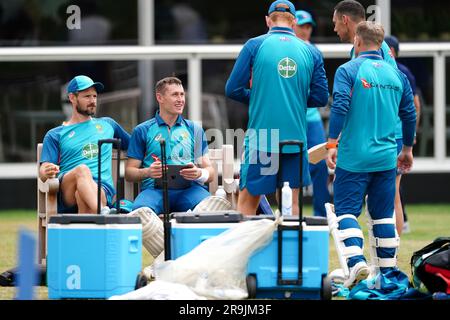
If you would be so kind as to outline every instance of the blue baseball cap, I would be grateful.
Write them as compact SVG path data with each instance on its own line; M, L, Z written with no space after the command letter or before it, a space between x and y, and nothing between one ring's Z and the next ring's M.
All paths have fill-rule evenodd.
M316 24L310 13L306 11L302 10L298 10L297 12L296 10L297 25L301 25L308 24L308 23L315 27L316 25Z
M103 83L98 82L94 82L91 78L88 77L83 75L81 75L74 77L69 83L67 89L67 93L73 93L85 90L93 86L96 88L97 92L103 91L104 87Z
M268 13L269 15L274 12L276 11L279 12L288 12L292 14L295 18L295 7L290 1L284 0L276 0L278 1L274 1L269 8ZM287 6L288 8L285 7Z
M398 55L399 51L399 42L397 38L395 36L389 35L390 36L386 36L384 40L388 45L390 47L394 48L394 49Z

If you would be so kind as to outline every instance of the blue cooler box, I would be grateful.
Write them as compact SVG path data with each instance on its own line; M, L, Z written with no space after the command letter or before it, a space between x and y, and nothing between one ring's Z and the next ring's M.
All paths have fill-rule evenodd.
M171 220L171 258L175 259L187 253L204 241L219 234L235 225L235 223L242 221L243 217L240 213L229 211L223 211L225 212L205 213L174 213L173 215L174 219Z
M67 214L50 217L48 228L47 273L48 294L50 299L73 298L99 298L103 299L122 294L135 290L138 276L142 266L142 225L139 217L131 217L119 215L87 215Z
M250 258L247 270L248 275L247 280L247 284L249 291L249 295L258 298L280 298L303 299L331 299L331 284L327 276L328 272L329 254L329 230L326 218L310 217L305 217L303 222L302 269L302 280L301 284L279 284L277 279L278 267L278 231L274 232L273 239L267 246ZM295 230L284 230L282 238L282 280L293 281L298 280L299 246L298 217L296 222L285 219L284 226L290 226L295 228ZM256 289L256 292L250 292ZM253 290L250 286L254 286Z
M250 298L280 298L303 299L331 299L331 284L327 276L329 259L329 230L326 218L314 217L304 217L303 223L302 284L278 284L278 231L274 231L273 240L265 247L258 251L250 258L247 270L247 285ZM171 258L175 259L189 252L203 241L219 234L235 225L235 223L213 223L209 221L202 223L201 218L196 222L183 222L181 215L176 215L172 221L171 246ZM284 226L297 226L296 230L284 230L282 244L282 280L296 280L298 276L298 234L298 218L285 217ZM264 217L256 216L256 220Z

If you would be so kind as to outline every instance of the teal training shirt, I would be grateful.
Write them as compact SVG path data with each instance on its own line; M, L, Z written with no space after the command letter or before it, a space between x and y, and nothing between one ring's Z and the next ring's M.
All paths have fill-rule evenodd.
M189 120L185 119L179 115L176 122L170 129L157 112L155 117L138 125L133 131L131 136L130 143L127 154L129 158L133 158L142 161L141 168L148 168L155 161L154 156L161 158L161 152L160 141L163 137L166 142L166 148L167 164L175 164L179 165L191 163L196 163L196 160L204 155L208 152L207 140L204 131L200 126ZM154 188L154 179L148 178L142 181L141 185L141 189Z
M318 109L316 108L308 108L307 111L306 119L308 123L311 122L320 122L322 121L320 113Z
M383 41L382 45L379 51L384 61L385 61L390 64L390 65L396 69L398 69L398 66L395 59L393 54L390 49L389 45L384 41ZM400 118L398 118L396 124L396 129L395 133L396 139L401 139L402 137L402 126ZM351 58L353 59L355 58L354 49L353 47L351 53Z
M248 40L244 46L236 62L226 86L226 95L235 100L249 104L249 118L248 129L244 145L252 150L278 152L278 142L284 140L299 140L304 142L304 150L306 150L306 107L321 107L327 104L328 98L328 86L322 58L310 45L297 38L291 28L274 27L267 34ZM298 148L288 147L282 152L290 153L299 152ZM250 77L253 81L250 89L249 87Z
M129 138L129 134L111 118L104 117L102 118L93 118L87 121L71 125L62 125L51 130L44 136L43 149L41 159L41 163L50 162L60 166L60 175L69 171L82 164L86 165L90 170L94 179L97 180L98 176L98 140L102 139L121 138L121 147L124 151L128 148ZM112 144L104 144L102 147L102 153L101 174L102 184L109 189L112 195L116 193L113 185L111 164L112 158Z
M414 134L415 118L415 110L411 102L413 98L407 78L398 70L383 60L379 52L371 51L363 53L357 58L339 67L336 73L333 92L333 104L331 108L330 129L330 138L337 138L340 132L337 166L345 170L353 172L372 172L388 170L395 168L397 164L397 147L395 133L395 126L399 113L404 122L406 133L406 145L411 145ZM340 116L344 116L342 125L338 124Z

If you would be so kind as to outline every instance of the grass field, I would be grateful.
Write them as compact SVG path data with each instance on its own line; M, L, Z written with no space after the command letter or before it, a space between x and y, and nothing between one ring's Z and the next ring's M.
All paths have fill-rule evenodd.
M450 204L446 205L408 205L407 210L411 228L411 232L407 234L402 235L398 260L399 266L401 270L410 275L410 270L409 261L413 252L421 248L432 241L439 236L450 236ZM17 260L17 248L18 232L22 227L32 231L36 231L36 216L34 211L0 211L0 273L8 269L16 266ZM329 271L333 270L339 267L338 262L334 248L334 243L330 236L330 254ZM15 288L5 287L0 287L0 300L9 300L14 298L15 294ZM47 299L47 287L38 287L36 294L37 299ZM152 260L151 256L144 249L143 256L143 267L147 266ZM360 222L367 240L366 225L364 215L361 215ZM311 207L305 207L305 215L311 215ZM367 246L365 247L366 257L368 257Z

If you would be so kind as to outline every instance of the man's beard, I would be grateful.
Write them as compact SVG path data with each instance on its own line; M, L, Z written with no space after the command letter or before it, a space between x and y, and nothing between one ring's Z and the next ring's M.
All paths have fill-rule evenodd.
M85 110L81 109L81 108L79 103L77 103L76 109L79 114L86 116L91 116L95 115L95 104L89 104L86 108ZM93 111L90 111L90 107L93 106L94 106Z

